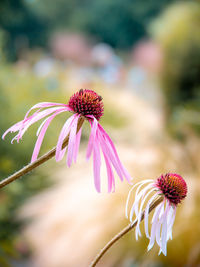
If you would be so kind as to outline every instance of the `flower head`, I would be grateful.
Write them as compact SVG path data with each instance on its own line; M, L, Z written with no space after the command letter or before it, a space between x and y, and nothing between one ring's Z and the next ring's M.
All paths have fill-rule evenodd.
M80 114L84 116L91 115L95 117L97 121L98 120L99 120L103 114L104 109L102 99L102 97L100 96L95 92L94 91L85 89L86 90L81 89L72 96L71 97L68 104L71 109L72 109L74 113L76 113Z
M172 228L174 223L176 212L177 205L186 197L187 193L187 185L184 179L180 175L172 173L168 173L160 176L156 181L149 179L150 180L145 180L134 185L130 191L127 199L126 208L126 215L128 219L128 208L130 201L132 191L136 188L135 195L135 199L132 205L129 216L131 223L136 224L136 228L135 232L136 238L137 240L140 235L141 237L140 224L144 217L145 233L150 240L148 247L148 251L152 248L155 242L155 240L160 248L159 254L162 252L165 256L167 253L167 241L172 238ZM149 226L148 221L149 217L149 213L154 202L159 196L161 198L160 202L155 209L151 222L152 223L150 236L148 231ZM142 210L146 202L146 205L143 212ZM133 219L135 213L135 221Z
M131 178L119 159L116 149L112 141L101 125L98 122L103 114L103 106L102 97L92 90L81 89L72 96L67 104L60 103L44 102L34 105L26 114L23 120L10 127L3 135L3 140L9 132L17 132L17 135L12 139L11 143L15 140L19 141L30 126L39 120L44 119L38 129L36 134L38 138L37 139L32 156L31 162L33 162L37 159L43 139L48 127L55 116L67 111L74 113L70 118L68 118L64 124L59 136L56 148L56 161L60 161L66 153L67 157L66 161L68 166L71 167L72 161L76 162L80 143L82 127L78 127L80 120L83 119L89 122L91 129L86 155L86 159L89 159L93 153L93 161L94 181L97 192L100 192L100 178L101 152L102 152L105 162L107 170L108 182L108 192L114 191L115 187L113 168L115 169L121 181L125 177L129 182ZM66 141L68 137L68 148L64 145ZM34 110L36 110L31 116L30 113Z
M166 199L168 199L170 203L176 205L179 203L186 197L187 193L187 185L185 181L180 175L176 174L169 173L165 175L160 175L162 176L158 178L156 182L156 185L158 189L164 195Z

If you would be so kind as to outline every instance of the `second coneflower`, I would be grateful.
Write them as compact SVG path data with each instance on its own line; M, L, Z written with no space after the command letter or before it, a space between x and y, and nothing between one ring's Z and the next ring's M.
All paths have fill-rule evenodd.
M141 236L140 228L140 224L143 218L144 218L145 231L146 237L150 239L148 250L152 248L155 242L155 240L160 248L159 254L162 252L165 256L167 253L167 241L172 238L172 228L174 223L176 212L177 205L186 197L187 193L187 185L184 179L180 175L172 173L168 173L160 176L156 181L150 179L142 181L134 185L130 191L127 199L126 210L126 216L129 217L132 224L136 224L135 234L137 240L139 235ZM152 219L151 233L149 235L148 222L150 209L154 201L159 197L161 200L155 209ZM137 188L135 192L135 198L131 208L129 216L128 215L128 207L131 200L131 194L134 188ZM143 208L146 202L146 206L143 213Z
M125 177L129 182L131 178L119 159L116 149L112 141L101 125L99 124L99 120L103 114L104 107L103 106L102 97L92 90L82 89L70 97L68 104L47 102L38 103L31 108L26 114L23 120L10 127L2 136L3 139L10 132L18 132L16 136L12 139L12 143L15 140L19 141L30 126L36 122L44 118L46 118L39 127L37 133L38 138L35 145L31 161L32 163L37 159L44 136L48 127L55 116L67 111L74 113L64 124L59 136L56 148L56 161L62 160L67 149L67 157L66 161L69 168L74 160L75 163L78 153L81 136L81 128L78 130L78 123L81 118L85 119L89 122L91 129L86 155L86 159L89 159L93 153L93 157L94 182L97 191L100 192L101 188L100 181L101 151L103 155L107 169L108 185L108 192L114 191L115 187L113 168L115 169L121 181ZM69 137L68 148L63 146L67 136ZM36 110L31 116L30 112L36 108Z

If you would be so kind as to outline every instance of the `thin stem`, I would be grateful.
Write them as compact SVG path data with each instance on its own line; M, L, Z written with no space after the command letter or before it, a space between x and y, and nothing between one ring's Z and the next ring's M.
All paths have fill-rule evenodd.
M123 229L110 240L100 251L90 265L90 267L95 267L100 260L103 256L111 247L114 244L127 233L131 230L137 225L137 220L134 224L130 224ZM149 213L157 206L163 201L163 197L161 197L159 198L153 202L149 209ZM144 218L144 210L141 217L141 222Z
M56 147L55 147L41 157L40 157L35 161L27 165L18 171L6 178L1 181L0 182L0 188L2 188L14 181L18 179L22 176L28 173L42 164L50 159L54 156L55 156L56 151ZM81 117L80 119L79 117L77 128L77 132L79 131L83 124L84 120L85 119ZM69 138L69 134L64 140L62 148L66 147L68 144Z

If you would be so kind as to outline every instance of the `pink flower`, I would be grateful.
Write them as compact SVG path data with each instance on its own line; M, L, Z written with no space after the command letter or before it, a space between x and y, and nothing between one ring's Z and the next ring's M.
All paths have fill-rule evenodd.
M134 185L130 191L127 199L126 208L126 215L128 219L128 208L132 191L137 187L135 194L135 199L132 205L129 217L132 224L136 223L135 236L136 234L136 240L138 240L138 236L141 236L140 225L141 219L142 221L144 203L146 206L144 212L144 219L145 231L146 237L150 239L148 250L152 248L155 242L155 240L160 248L159 254L162 252L166 257L167 251L167 241L172 238L172 228L174 223L176 212L177 205L186 197L187 193L187 185L183 178L179 174L167 173L169 174L161 175L156 181L150 180L145 180ZM158 196L163 196L163 200L156 208L153 215L151 223L152 223L150 236L149 234L148 223L149 215L149 211L151 204L155 201ZM132 220L135 213L135 221Z
M17 123L11 127L2 135L3 140L9 132L18 132L16 136L12 139L11 143L15 140L19 141L30 126L41 119L45 118L37 130L37 139L32 156L31 162L33 162L37 159L44 136L48 127L55 116L67 111L74 113L64 124L59 136L56 148L56 156L55 154L56 161L62 160L67 149L67 157L66 161L68 166L70 167L73 161L76 162L81 136L81 129L77 131L78 122L81 117L87 120L91 127L91 133L89 139L86 155L87 161L93 153L93 161L94 181L97 192L101 191L100 181L101 153L102 150L107 170L108 182L108 192L114 191L115 187L114 175L112 167L115 169L119 177L123 181L124 176L129 182L131 178L119 159L117 152L112 141L101 125L98 122L103 114L103 106L102 97L93 91L85 89L86 90L81 89L71 97L68 104L45 102L39 103L33 106L26 114L23 120ZM66 146L63 149L63 142L69 134L68 151ZM30 112L36 109L36 111L30 116Z

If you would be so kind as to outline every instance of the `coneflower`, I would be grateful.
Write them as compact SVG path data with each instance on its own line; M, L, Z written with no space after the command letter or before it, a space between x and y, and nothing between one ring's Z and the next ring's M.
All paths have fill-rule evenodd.
M140 224L144 217L145 231L146 237L150 239L148 250L152 248L155 242L155 240L160 248L159 254L162 252L165 256L167 253L167 241L172 238L172 228L174 223L176 212L177 205L186 197L187 193L187 185L184 179L180 175L172 173L168 173L160 176L156 181L152 180L145 180L138 183L134 185L130 191L127 199L126 208L126 215L130 220L132 224L136 224L135 234L137 240L139 235L141 237ZM151 221L151 233L149 234L148 224L149 218L149 209L152 204L156 199L158 197L163 197L163 201L156 207ZM131 208L130 212L128 217L128 207L131 200L131 195L134 188L136 188L134 201ZM144 208L145 202L146 206Z
M56 161L60 161L67 153L66 163L70 167L73 161L76 162L81 137L82 125L78 127L80 120L84 119L88 121L91 127L91 131L86 154L86 159L89 159L93 153L93 157L94 182L97 191L100 192L101 188L100 181L101 151L102 152L105 162L107 170L108 184L108 192L114 191L115 187L114 175L112 167L115 169L121 181L125 177L129 182L131 178L119 159L116 149L111 139L99 123L99 121L103 114L104 108L101 95L100 97L95 91L84 89L86 90L81 89L70 97L68 104L60 103L44 102L34 105L26 114L23 120L17 123L11 127L2 135L3 140L9 132L18 132L16 136L12 139L11 143L15 140L19 141L30 126L41 119L45 118L37 130L37 139L32 156L31 162L36 162L44 136L48 127L55 116L67 111L74 113L71 117L67 119L60 133L57 144L55 155ZM68 148L66 145L66 138L68 138ZM30 113L32 110L36 110L31 116Z

